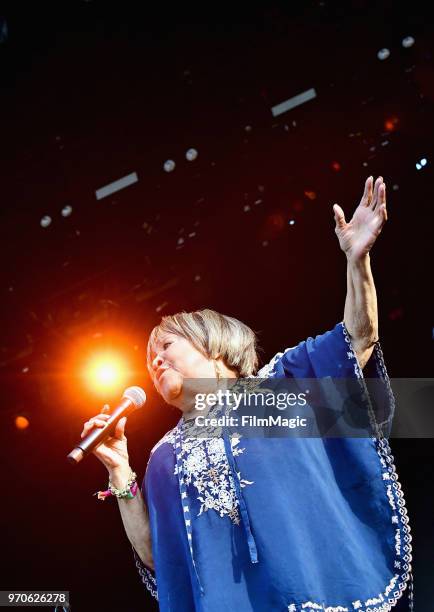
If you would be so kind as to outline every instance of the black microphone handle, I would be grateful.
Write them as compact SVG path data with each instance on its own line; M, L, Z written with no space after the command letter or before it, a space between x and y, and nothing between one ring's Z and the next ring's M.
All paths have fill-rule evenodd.
M113 433L120 418L127 416L138 407L128 398L123 398L121 402L114 410L104 427L99 427L95 429L79 442L73 450L68 454L67 458L72 464L77 464L99 444Z

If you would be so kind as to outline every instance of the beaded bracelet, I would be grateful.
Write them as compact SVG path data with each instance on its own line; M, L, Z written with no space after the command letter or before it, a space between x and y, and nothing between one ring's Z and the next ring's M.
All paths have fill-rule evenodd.
M119 499L131 499L135 497L138 490L138 486L136 480L137 476L134 471L131 470L127 484L124 489L118 489L113 486L109 479L108 489L105 491L99 491L93 494L97 495L98 499L104 501L107 497L111 496L115 496Z

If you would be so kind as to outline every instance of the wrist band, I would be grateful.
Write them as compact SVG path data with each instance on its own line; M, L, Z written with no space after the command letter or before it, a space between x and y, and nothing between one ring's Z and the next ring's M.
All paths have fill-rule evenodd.
M131 499L135 497L138 490L138 486L136 480L137 476L134 471L131 470L126 486L122 489L118 489L114 487L109 478L108 489L105 491L99 491L93 494L100 500L104 501L107 497L111 496L115 496L119 499Z

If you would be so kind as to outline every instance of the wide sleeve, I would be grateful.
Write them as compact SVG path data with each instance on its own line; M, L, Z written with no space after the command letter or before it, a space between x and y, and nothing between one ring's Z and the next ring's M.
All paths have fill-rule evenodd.
M390 436L395 408L395 402L379 341L375 343L372 355L362 371L343 320L331 330L314 338L310 337L295 346L275 355L273 359L258 372L257 377L287 377L303 379L315 378L348 379L358 379L363 394L363 398L375 415L375 422L379 430L378 435L388 437Z

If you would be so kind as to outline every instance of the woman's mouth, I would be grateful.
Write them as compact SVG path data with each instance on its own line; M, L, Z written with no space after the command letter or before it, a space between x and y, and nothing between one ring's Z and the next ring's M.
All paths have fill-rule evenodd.
M159 367L157 371L156 376L157 381L159 381L162 375L170 368L167 367L163 368Z

